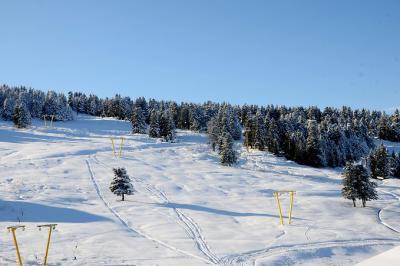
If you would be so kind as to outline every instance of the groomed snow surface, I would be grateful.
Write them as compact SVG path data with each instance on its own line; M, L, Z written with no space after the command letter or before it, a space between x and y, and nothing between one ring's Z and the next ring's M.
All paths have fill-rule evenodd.
M15 265L17 261L11 235L5 227L22 223L28 227L25 231L16 231L22 256L26 264L41 265L47 238L47 230L38 231L36 225L44 223L58 223L57 229L53 234L48 261L50 265L254 265L353 265L400 244L400 179L379 181L379 200L368 203L366 208L352 208L352 202L342 198L340 194L341 184L340 169L317 169L299 165L264 152L254 151L248 152L237 144L241 159L236 167L224 167L219 164L217 155L211 152L205 135L186 131L178 131L177 143L164 143L144 135L131 135L129 122L80 115L77 121L57 122L54 129L45 128L38 119L29 130L17 130L8 122L0 121L0 265ZM110 192L108 187L113 176L112 167L125 167L137 191L135 195L127 196L124 202ZM281 226L273 193L277 190L296 190L292 225ZM125 137L122 159L113 158L110 136ZM289 205L288 196L281 195L283 212L287 215Z

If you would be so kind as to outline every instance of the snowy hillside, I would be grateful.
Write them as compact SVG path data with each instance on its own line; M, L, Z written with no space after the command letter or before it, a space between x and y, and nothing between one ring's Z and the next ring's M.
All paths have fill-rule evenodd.
M46 242L46 232L36 230L36 225L42 223L58 223L50 248L49 261L50 265L108 265L112 264L159 265L205 265L209 264L228 265L352 265L400 244L400 179L379 181L379 200L368 203L366 208L353 208L351 201L345 200L340 196L341 182L340 169L318 169L300 165L260 151L247 151L238 144L240 151L239 163L234 167L220 166L218 155L212 155L205 135L179 130L176 143L163 143L146 135L130 135L130 123L81 115L78 120L67 122L56 122L54 129L44 128L41 120L34 121L32 129L16 130L10 122L0 121L0 237L0 265L16 264L16 256L11 236L4 228L20 223L27 226L26 231L17 231L23 260L29 264L41 264ZM138 193L126 197L124 203L109 190L113 167L125 167ZM292 225L281 226L273 193L277 190L296 190ZM109 136L125 137L125 145L120 160L113 157ZM289 196L282 196L283 212L288 213Z

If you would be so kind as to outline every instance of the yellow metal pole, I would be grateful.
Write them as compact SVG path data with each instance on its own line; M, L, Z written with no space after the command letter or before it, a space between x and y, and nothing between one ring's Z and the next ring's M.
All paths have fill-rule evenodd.
M19 264L19 266L22 266L22 260L21 258L19 249L18 244L16 237L15 230L16 232L16 228L11 228L11 230L13 238L14 244L16 248L17 255Z
M121 140L119 152L119 158L121 158L122 154L122 148L124 143L124 139L125 138L121 137Z
M48 254L50 243L52 231L53 227L51 226L50 225L49 230L48 239L46 249L44 260L44 261L43 265L46 266L47 264L47 260Z
M292 216L293 203L294 197L294 193L292 190L290 193L290 204L289 219L289 224L291 224Z
M114 140L115 139L111 138L110 139L112 143L113 153L116 158L116 153L115 149Z
M277 192L274 192L274 195L276 199L279 212L280 218L280 222L282 226L284 224L282 214L281 207L279 199L279 196Z

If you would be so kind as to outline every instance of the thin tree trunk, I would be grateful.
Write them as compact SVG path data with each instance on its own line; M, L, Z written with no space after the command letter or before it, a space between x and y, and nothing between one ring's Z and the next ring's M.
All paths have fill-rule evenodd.
M364 199L362 199L363 207L366 207L366 200Z
M124 194L122 194L122 201L124 201Z
M356 207L356 203L354 198L352 199L353 203L353 206Z

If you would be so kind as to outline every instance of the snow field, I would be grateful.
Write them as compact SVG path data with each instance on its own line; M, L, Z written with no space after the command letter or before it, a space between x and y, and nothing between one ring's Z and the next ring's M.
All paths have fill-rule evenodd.
M217 155L211 153L205 135L179 130L177 143L163 143L143 135L129 135L130 126L127 122L83 116L76 121L55 123L56 129L41 128L41 121L35 121L33 129L16 131L10 123L0 122L0 146L1 164L0 189L1 193L0 208L0 264L14 264L16 257L10 234L6 234L5 227L20 222L27 225L27 231L17 233L24 261L30 264L40 264L45 247L46 233L35 228L37 224L52 222L60 224L53 235L48 262L57 265L98 265L121 264L150 265L205 265L209 264L228 265L352 265L400 243L398 220L400 209L400 180L379 181L379 200L367 204L367 208L352 208L352 202L342 199L340 194L341 184L340 169L316 169L304 166L258 151L247 152L238 145L240 160L236 167L224 167L219 164ZM122 202L108 190L114 167L125 167L137 192ZM278 213L273 195L274 190L296 190L292 225L280 226ZM122 158L113 158L110 136L122 136L126 138ZM281 202L284 215L288 214L289 196L281 196Z

